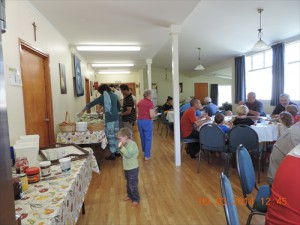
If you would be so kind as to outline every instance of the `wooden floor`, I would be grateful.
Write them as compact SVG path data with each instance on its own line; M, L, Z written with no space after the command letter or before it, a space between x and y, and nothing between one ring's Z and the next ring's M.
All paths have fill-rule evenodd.
M141 198L140 203L138 207L132 207L130 201L124 202L123 198L126 194L126 184L124 178L122 167L122 159L118 158L114 161L107 161L103 160L104 152L97 152L97 156L101 155L101 174L94 174L85 200L86 214L80 216L77 224L92 225L121 224L140 225L147 224L160 225L164 224L177 225L226 224L223 207L217 202L221 196L219 179L224 163L223 159L216 157L211 157L210 164L208 164L206 158L201 160L200 175L196 170L197 160L189 157L183 149L182 154L182 167L176 167L174 163L174 155L173 132L169 133L168 138L165 138L165 129L162 136L158 134L155 124L151 160L147 162L143 160L143 155L141 150L139 157L139 190ZM236 198L242 198L241 189L236 170L231 168L229 177ZM237 206L241 225L245 224L250 211L240 202ZM264 224L265 218L262 216L254 216L251 224ZM134 138L140 148L139 134L135 127ZM207 205L200 204L199 200L209 198L212 202ZM262 176L262 181L266 181L266 171ZM107 150L105 154L109 154Z

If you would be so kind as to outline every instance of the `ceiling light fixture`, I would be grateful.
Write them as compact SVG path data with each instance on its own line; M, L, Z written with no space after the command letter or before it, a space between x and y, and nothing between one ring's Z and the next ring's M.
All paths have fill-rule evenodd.
M95 63L97 64L92 64L92 67L132 67L135 65L132 63Z
M125 46L109 45L101 45L103 46L97 45L99 46L78 46L75 48L79 51L140 51L141 49L141 47L139 46Z
M270 45L268 45L262 40L263 34L261 26L261 14L263 11L264 10L260 8L257 10L260 15L260 22L258 31L258 35L259 39L252 49L251 51L260 51L265 50L271 47L268 46Z
M102 70L104 71L99 71L98 74L128 74L131 72L129 71L116 71L118 70L114 71L110 71L106 70L108 71Z
M203 65L201 64L200 57L200 52L201 48L198 48L199 52L199 58L198 56L199 65L195 67L195 70L199 70L197 71L204 70L205 69Z

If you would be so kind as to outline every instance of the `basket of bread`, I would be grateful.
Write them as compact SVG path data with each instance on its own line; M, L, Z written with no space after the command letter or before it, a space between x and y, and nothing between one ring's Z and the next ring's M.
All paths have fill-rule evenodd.
M57 126L59 126L59 130L63 132L75 132L76 130L76 123L72 122L70 122L70 119L69 114L70 113L66 112L65 117L65 121L64 121Z
M93 120L88 122L88 127L89 131L101 131L105 129L105 125L103 120Z

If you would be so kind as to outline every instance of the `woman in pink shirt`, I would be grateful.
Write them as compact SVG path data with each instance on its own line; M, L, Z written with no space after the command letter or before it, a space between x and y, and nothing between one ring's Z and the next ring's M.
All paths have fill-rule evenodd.
M139 101L137 105L138 109L138 127L140 135L142 145L142 149L144 153L145 160L150 160L150 154L152 142L152 138L153 134L152 135L153 125L152 119L155 115L154 109L154 105L152 101L152 91L150 90L145 90L143 95L144 97L143 99Z

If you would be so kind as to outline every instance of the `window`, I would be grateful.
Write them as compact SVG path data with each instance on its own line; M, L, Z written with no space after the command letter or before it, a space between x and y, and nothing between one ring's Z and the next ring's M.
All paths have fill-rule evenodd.
M285 49L285 75L284 92L288 93L290 96L291 100L298 101L300 100L300 70L300 41L299 41L288 44L286 44Z
M272 88L272 51L271 49L266 51L262 52L246 57L246 93L252 92L256 92L257 99L264 100L271 100Z
M222 106L222 104L226 102L231 103L232 103L231 86L232 85L218 85L218 105L221 106Z

